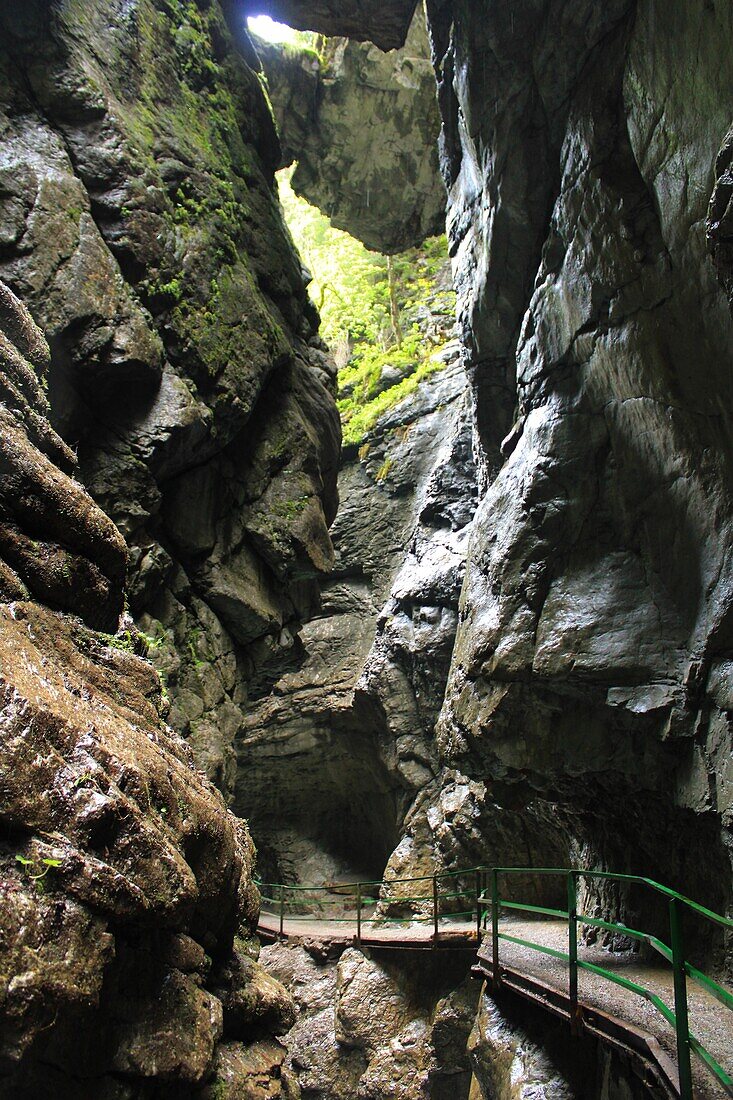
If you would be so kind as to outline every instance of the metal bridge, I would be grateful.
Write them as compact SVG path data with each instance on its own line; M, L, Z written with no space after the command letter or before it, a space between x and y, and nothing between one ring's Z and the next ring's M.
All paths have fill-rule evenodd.
M722 944L733 929L733 921L648 878L586 869L477 867L427 876L313 886L259 883L263 906L257 931L265 940L306 940L381 949L422 950L464 949L476 953L473 972L490 980L496 993L506 988L568 1022L573 1034L589 1034L642 1060L669 1094L685 1100L733 1095L733 994L728 986L701 971L688 960L685 943L709 949L713 932L719 932ZM579 881L606 880L622 887L649 890L668 911L668 943L653 934L578 911ZM567 909L531 904L501 895L512 878L527 890L540 876L553 876L567 901ZM614 953L586 947L578 931L584 928L647 945L665 962L655 967L632 952ZM710 1088L700 1079L699 1066L709 1071ZM579 991L579 974L583 975L582 997Z

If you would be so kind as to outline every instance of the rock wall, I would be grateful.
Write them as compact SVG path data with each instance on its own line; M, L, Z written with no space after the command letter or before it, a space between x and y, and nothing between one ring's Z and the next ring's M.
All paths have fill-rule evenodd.
M283 148L282 167L297 163L291 182L295 192L326 213L334 226L345 229L371 249L391 255L422 244L428 237L443 233L445 222L445 192L439 169L437 143L440 127L435 82L422 4L415 13L404 47L386 54L376 46L341 38L327 40L320 57L313 51L255 41L262 62Z
M432 0L427 5L443 127L440 146L464 360L469 380L480 498L461 601L457 638L437 737L437 772L414 807L393 865L406 872L449 859L456 834L471 838L470 849L586 862L655 875L722 909L730 905L730 502L731 320L724 291L730 291L730 68L731 12L722 0L684 0L670 13L655 0L587 1L571 8L557 0L526 0L518 5ZM622 904L654 919L654 906L633 895ZM613 910L619 899L601 890L595 899Z
M337 874L347 863L411 873L470 861L575 862L655 874L719 910L731 905L731 485L730 144L733 14L725 0L513 1L427 0L443 127L441 150L466 378L451 366L383 420L341 473L345 504L331 539L339 434L330 368L272 186L281 151L235 7L210 0L32 0L24 5L0 1L0 275L25 301L51 343L50 415L35 373L44 369L44 343L13 296L2 297L0 592L4 742L3 809L4 1002L8 1041L1 1065L6 1095L34 1095L51 1080L59 1095L153 1096L164 1081L184 1095L232 1093L249 1074L275 1095L289 1089L277 1043L252 1040L291 1021L287 1000L232 943L238 926L254 919L250 840L193 765L190 749L227 794L235 789L234 733L238 740L237 805L261 829L272 873ZM385 1055L346 1028L366 1096L425 1069L424 1021ZM73 470L125 535L130 571L130 609L149 635L121 649L93 632L117 626L126 552L117 530L69 475ZM373 33L373 7L313 5L300 21L324 32ZM381 5L382 44L399 44L413 5ZM169 685L171 734L158 678L130 648L149 646ZM662 917L633 894L620 907L630 921ZM595 893L605 913L619 909L615 895ZM82 1074L76 1036L89 1036Z
M705 217L713 188L716 154L731 122L731 13L728 3L687 0L670 7L651 0L566 5L549 0L493 5L434 0L428 4L443 115L442 164L449 191L448 223L459 298L459 317L471 385L483 492L473 529L455 651L438 733L442 759L488 785L493 802L520 812L539 800L561 820L570 854L619 870L651 873L722 910L731 904L730 835L731 318L705 247ZM725 203L725 151L717 202ZM725 231L717 259L724 261Z
M257 965L251 935L258 908L250 835L193 760L226 792L233 782L231 741L250 683L265 681L292 646L292 632L318 602L317 576L330 567L339 432L330 364L316 335L317 322L274 190L273 171L281 153L259 78L233 45L219 4L171 0L67 0L50 6L0 2L0 275L28 306L51 348L11 290L0 284L0 817L3 823L0 958L0 1096L33 1100L40 1095L81 1098L297 1096L276 1036L293 1023L292 1004L286 992ZM127 569L129 609L148 634L123 618ZM143 657L149 650L163 678Z
M470 1082L467 1040L475 1016L479 985L465 975L469 959L456 957L428 959L417 969L409 953L387 952L365 954L349 948L337 958L316 958L301 945L276 945L262 949L266 965L293 994L299 1015L287 1039L289 1068L296 1074L304 1094L312 1100L349 1100L357 1095L365 1100L426 1100L467 1100Z
M271 1037L292 1025L293 1007L284 989L243 953L248 946L234 934L250 935L256 921L259 897L251 879L255 851L244 823L228 812L220 794L194 766L190 748L163 721L168 707L159 676L135 651L136 633L98 634L93 628L116 630L123 603L126 550L120 533L73 477L77 460L49 424L45 387L49 353L44 338L19 300L0 282L0 822L0 1096L22 1100L50 1094L60 1098L138 1098L158 1096L161 1082L181 1096L239 1096L252 1076L251 1063L259 1059L272 1096L294 1096L281 1069L286 1050Z
M544 1028L539 1042L533 1041L531 1024L518 1013L512 1014L504 1005L501 1009L482 988L474 1027L468 1040L474 1076L474 1100L515 1100L527 1095L551 1096L555 1100L573 1100L576 1094L561 1059L552 1056L547 1050L556 1036L548 1035L548 1029ZM590 1090L582 1094L590 1098Z
M441 705L457 622L456 610L467 537L474 504L474 480L465 381L452 344L441 353L449 365L421 382L414 394L382 415L361 446L345 451L339 481L341 507L331 532L335 550L335 569L322 586L322 611L302 629L298 663L277 680L272 691L251 705L236 744L239 764L235 808L250 821L258 841L263 872L274 879L312 881L357 871L380 875L400 835L402 821L413 797L440 772L432 731Z
M473 1076L469 1100L520 1100L530 1096L551 1097L555 1100L621 1100L662 1098L667 1089L623 1051L617 1050L588 1036L571 1036L566 1025L548 1019L547 1013L529 1006L525 1000L504 997L497 1002L484 986L480 992L475 1024L467 1042Z
M733 128L728 132L718 155L715 167L715 184L708 212L706 227L708 244L718 276L728 295L729 301L733 307Z
M555 1100L626 1100L664 1096L641 1063L589 1036L571 1036L568 1026L506 991L497 1001L469 972L472 952L427 953L416 960L414 952L346 949L288 942L264 947L261 958L293 996L297 1012L295 1025L284 1039L288 1049L286 1066L296 1077L304 1095L313 1100L383 1100L523 1100L528 1097L551 1097Z
M53 424L78 453L80 478L123 532L130 551L129 610L152 640L151 656L164 674L172 701L171 724L190 742L199 762L226 793L233 784L232 736L241 720L249 682L265 679L290 648L298 622L318 605L317 577L333 564L327 527L335 512L339 424L332 396L332 369L316 336L317 322L274 190L273 170L281 157L276 132L257 76L232 41L218 1L198 4L191 0L67 0L52 6L33 0L29 4L0 3L0 120L0 274L26 302L54 349L48 386Z

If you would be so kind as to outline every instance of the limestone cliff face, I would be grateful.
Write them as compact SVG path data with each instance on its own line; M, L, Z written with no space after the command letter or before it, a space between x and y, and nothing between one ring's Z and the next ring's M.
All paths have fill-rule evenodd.
M272 874L336 875L344 862L409 874L467 862L589 862L666 879L719 910L731 904L731 335L731 153L733 13L727 0L512 0L428 0L442 123L441 156L459 309L461 357L383 419L341 470L343 506L333 531L339 434L330 369L272 186L281 151L235 6L212 0L0 0L0 276L24 299L52 346L48 407L38 380L47 358L42 338L11 293L0 298L0 687L3 693L2 872L2 1093L32 1097L51 1080L57 1095L93 1097L234 1096L243 1081L286 1096L282 1049L268 1037L293 1021L290 1004L233 939L255 917L251 841L209 782L193 769L191 751L227 793L235 789L234 733L240 731L236 805L256 824ZM425 1075L432 1043L424 1017L395 1015L396 1047L356 1031L346 986L368 996L381 979L357 959L342 965L343 1034L357 1051L339 1090L360 1080L367 1096ZM272 12L326 33L352 33L400 46L414 5L272 2ZM170 732L160 682L143 659L94 632L116 629L129 559L131 611L148 633L171 695ZM483 1004L474 1049L478 1088L494 1092L501 1029ZM341 58L374 57L344 45Z
M731 516L730 419L731 403L730 231L731 9L723 0L683 0L672 10L654 0L566 3L555 0L502 4L433 0L427 4L443 126L441 151L465 365L469 379L480 497L461 600L457 636L438 732L437 759L445 774L411 817L398 860L402 871L450 858L456 833L469 833L490 860L497 849L540 858L542 850L631 871L650 871L721 908L730 904Z
M273 188L279 145L259 80L232 43L220 5L176 0L67 0L52 5L0 3L0 275L0 351L0 818L2 822L0 914L0 1096L109 1098L296 1096L282 1063L286 1052L274 1037L294 1020L290 997L255 963L249 936L257 915L252 839L194 760L226 791L232 780L231 740L248 688L292 644L290 630L318 601L316 578L333 562L327 526L334 513L339 430L330 365L315 335L317 322ZM141 636L130 619L114 639L123 608L126 567L130 610L148 632ZM143 656L151 650L168 688ZM42 333L12 292L25 300Z
M170 722L189 740L199 761L225 792L233 784L231 738L241 719L247 684L292 644L292 629L318 603L316 578L333 564L327 525L333 519L339 432L329 364L316 338L317 317L307 301L300 265L282 220L272 178L280 153L273 123L257 76L231 40L220 4L183 0L72 0L52 5L35 0L27 4L0 3L0 117L4 136L0 156L0 274L27 304L55 350L49 385L52 422L79 454L79 476L125 536L129 549L130 611L154 640L153 657L166 678L173 705Z
M341 38L328 40L320 59L311 51L255 42L265 73L283 150L282 167L297 162L291 184L297 193L322 210L336 227L346 229L372 250L394 254L422 244L425 239L445 231L445 191L439 171L437 141L440 128L435 82L422 4L416 12L403 48L385 54L376 46Z
M208 1095L209 1082L220 1080L219 1096L228 1096L227 1079L245 1088L248 1064L259 1058L273 1096L285 1095L284 1048L259 1038L288 1029L294 1013L286 991L234 946L235 933L249 934L258 914L258 895L252 881L253 845L244 824L227 811L221 795L194 766L190 748L165 723L166 704L160 679L150 664L135 653L135 632L114 638L90 628L116 629L122 606L126 549L120 533L73 477L77 460L50 426L44 388L49 355L44 338L19 300L0 282L0 822L0 1096L31 1100L50 1093L58 1097L148 1097L165 1082L181 1097Z
M715 167L715 185L708 212L706 228L709 248L720 280L726 290L730 302L733 307L733 127L728 132L719 153Z
M322 586L322 612L304 627L293 665L249 711L236 745L240 769L234 806L251 822L268 875L312 881L357 867L379 874L400 836L403 817L416 793L434 780L440 769L432 731L440 709L457 623L457 606L467 539L474 503L474 477L465 379L452 344L441 353L449 365L422 382L414 394L383 415L361 445L345 452L339 479L340 509L332 531L335 553L335 570Z
M489 784L495 802L520 810L538 800L556 807L571 851L620 870L653 872L721 909L730 904L731 730L731 318L706 250L705 220L719 147L730 125L732 12L727 2L656 2L483 4L432 0L429 7L444 124L441 155L450 197L448 220L478 439L483 493L474 524L454 655L438 734L442 758ZM730 187L724 149L711 225L724 275L729 278L725 217Z

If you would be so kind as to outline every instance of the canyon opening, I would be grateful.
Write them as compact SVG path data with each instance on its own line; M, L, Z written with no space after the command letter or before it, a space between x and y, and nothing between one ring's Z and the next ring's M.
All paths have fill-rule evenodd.
M631 1100L733 1096L733 499L733 9L728 0L127 0L0 0L0 1100Z

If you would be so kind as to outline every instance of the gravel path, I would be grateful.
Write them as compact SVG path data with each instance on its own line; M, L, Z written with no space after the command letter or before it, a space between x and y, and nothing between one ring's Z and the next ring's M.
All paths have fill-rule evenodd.
M619 1017L657 1037L663 1047L676 1062L675 1038L672 1029L649 1002L597 975L580 970L579 975L579 995L586 1003ZM733 1013L688 979L690 1030L728 1072L733 1072ZM579 944L579 958L603 967L648 988L672 1007L674 1002L671 968L660 959L659 965L641 961L635 952L612 953L598 946L589 947ZM503 965L539 979L562 991L567 990L567 966L563 961L502 940L499 956ZM326 921L306 920L285 920L284 930L287 937L352 944L357 933L354 920ZM567 925L561 921L503 920L500 925L501 930L519 938L531 940L561 951L568 951ZM362 943L373 945L431 940L433 929L432 920L408 924L362 923ZM722 1100L727 1095L693 1055L695 1085L701 1100ZM475 922L440 920L440 932L445 938L475 943ZM265 932L276 934L280 928L277 915L262 913L259 927Z
M580 970L579 975L579 997L588 1003L632 1023L658 1038L663 1047L676 1063L675 1037L671 1027L648 1001L595 974ZM693 982L688 980L690 1031L728 1072L733 1071L733 1013ZM643 986L660 996L670 1007L674 1006L672 969L661 960L659 964L642 962L635 952L612 953L599 946L588 947L579 943L579 958L603 967ZM540 979L561 990L567 989L567 968L563 961L514 944L501 942L500 957L504 965ZM501 930L519 938L530 939L561 951L568 950L567 924L559 921L507 921L501 923ZM721 1099L727 1095L693 1054L693 1069L695 1084L701 1098Z

